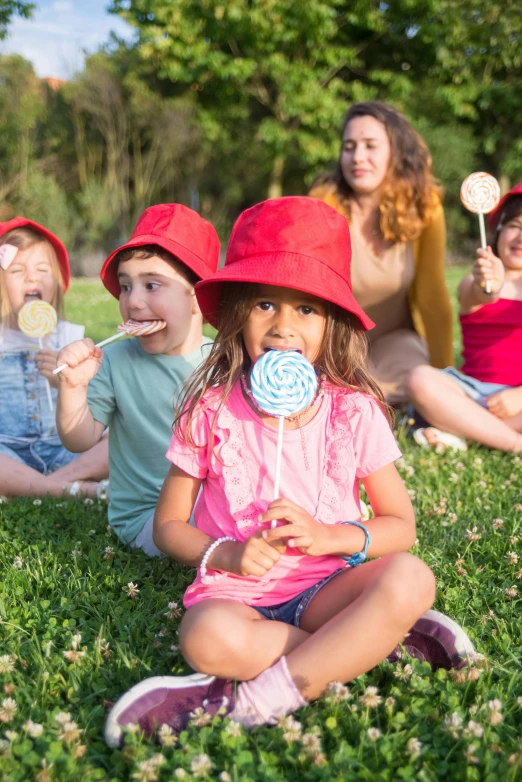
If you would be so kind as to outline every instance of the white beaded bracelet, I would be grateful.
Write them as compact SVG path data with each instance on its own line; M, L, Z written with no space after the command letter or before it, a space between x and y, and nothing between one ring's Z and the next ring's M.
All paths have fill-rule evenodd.
M236 542L236 540L228 535L217 539L211 544L204 554L200 564L200 574L202 583L209 584L219 580L225 576L225 573L221 573L211 576L207 575L207 571L206 566L209 558L212 553L221 543L228 542Z

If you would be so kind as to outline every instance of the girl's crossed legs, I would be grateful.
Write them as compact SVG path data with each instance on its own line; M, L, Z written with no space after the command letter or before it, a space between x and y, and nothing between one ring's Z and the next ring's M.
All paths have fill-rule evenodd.
M180 643L185 659L195 670L224 679L251 680L285 656L290 674L302 696L309 701L319 697L331 681L347 682L377 665L395 648L415 622L433 603L435 595L435 579L430 569L419 559L409 553L395 553L348 570L326 584L311 601L303 615L300 628L266 619L251 607L230 601L218 600L203 601L187 611L180 628Z
M499 450L518 452L522 451L522 413L502 421L471 398L456 381L439 370L427 365L415 367L407 379L410 398L414 406L431 425L445 431ZM425 431L427 439L430 431Z

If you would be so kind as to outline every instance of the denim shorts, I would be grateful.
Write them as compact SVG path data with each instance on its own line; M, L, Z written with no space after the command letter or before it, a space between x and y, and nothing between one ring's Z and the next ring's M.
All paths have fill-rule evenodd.
M344 566L294 597L287 601L273 606L251 606L267 619L278 621L299 627L302 616L312 600L325 585L339 574L346 571Z
M505 385L482 381L476 379L470 376L466 375L452 367L448 367L440 371L457 383L468 396L485 408L487 408L486 398L500 391L512 388L514 386Z
M22 351L10 353L0 351L0 454L26 465L45 475L58 469L78 458L79 454L68 452L61 443L57 434L55 421L57 396L56 388L51 390L53 406L49 405L45 380L39 373L35 360L35 351Z

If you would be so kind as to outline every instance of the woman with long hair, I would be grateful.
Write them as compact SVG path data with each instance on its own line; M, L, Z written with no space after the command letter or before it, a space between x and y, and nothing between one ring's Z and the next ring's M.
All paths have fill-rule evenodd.
M414 367L425 364L443 368L453 363L451 305L444 278L444 260L446 236L441 191L432 174L431 158L426 144L401 113L385 103L371 101L355 104L349 109L343 124L341 155L335 170L318 178L309 195L323 200L345 216L349 222L352 245L352 283L355 296L376 326L368 333L372 370L388 403L399 406L407 401L406 377Z

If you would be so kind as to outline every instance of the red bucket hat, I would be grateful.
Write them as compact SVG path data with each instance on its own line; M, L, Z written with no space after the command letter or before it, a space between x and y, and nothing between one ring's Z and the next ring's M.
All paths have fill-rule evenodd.
M350 235L346 218L322 201L307 196L270 199L254 206L240 215L234 226L227 250L225 265L217 273L196 285L196 296L203 315L213 326L218 327L222 282L249 282L287 287L309 293L339 306L356 316L365 330L375 325L366 315L353 296L350 277L351 255Z
M24 217L18 216L6 222L0 223L0 238L12 230L25 227L30 228L42 234L49 242L55 251L62 275L64 288L66 292L70 282L70 270L68 254L64 244L54 234L44 227L37 223Z
M488 215L488 226L491 231L495 231L501 219L507 203L513 196L522 195L522 182L520 182L501 198L496 208Z
M112 252L104 263L100 275L102 282L109 292L119 300L120 294L120 287L117 276L117 264L113 262L118 253L124 249L151 244L158 245L173 255L201 278L205 278L215 272L218 266L220 245L218 236L213 226L191 209L180 204L159 204L147 208L140 217L129 241Z

